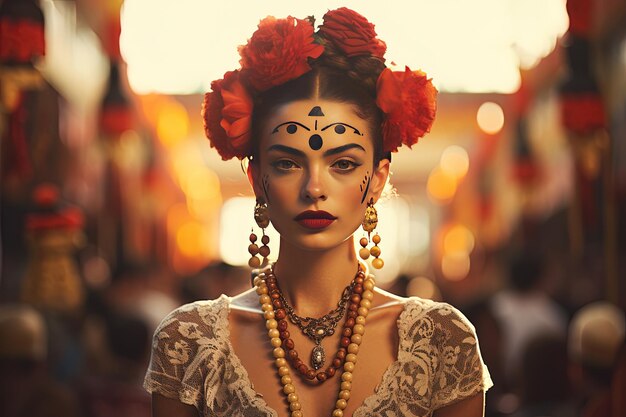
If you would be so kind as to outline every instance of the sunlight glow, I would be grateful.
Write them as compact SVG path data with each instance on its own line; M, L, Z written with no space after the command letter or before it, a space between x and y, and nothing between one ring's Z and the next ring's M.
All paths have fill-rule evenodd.
M513 93L520 86L519 68L529 68L553 50L557 39L565 33L568 23L564 0L478 0L470 2L451 0L430 1L426 0L389 0L385 2L364 2L356 0L321 0L315 3L280 0L269 2L248 1L230 2L211 2L204 0L183 0L176 2L165 0L125 0L122 12L121 51L128 65L128 73L131 86L138 93L156 92L186 94L208 91L210 81L222 77L223 73L238 67L237 45L243 44L251 35L260 19L268 15L305 17L314 14L319 25L326 10L342 6L353 8L375 23L378 34L388 45L387 64L396 63L401 68L405 65L426 71L441 91Z

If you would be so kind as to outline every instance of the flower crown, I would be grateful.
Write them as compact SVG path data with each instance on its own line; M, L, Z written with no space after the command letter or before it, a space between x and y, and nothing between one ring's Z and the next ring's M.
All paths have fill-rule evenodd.
M297 78L312 70L309 61L319 58L324 52L324 42L330 42L348 57L368 55L384 60L386 44L378 38L373 25L366 18L352 10L344 7L325 13L323 23L315 34L312 20L302 20L290 16L284 19L277 19L270 16L262 20L247 44L239 47L241 69L226 72L223 79L216 80L211 83L211 91L205 94L202 110L205 131L210 143L225 161L233 158L244 159L252 154L251 127L254 95ZM412 71L407 66L404 71L393 71L386 67L378 77L376 88L376 104L384 114L382 126L384 152L395 152L403 144L410 147L429 132L435 117L437 90L422 71Z

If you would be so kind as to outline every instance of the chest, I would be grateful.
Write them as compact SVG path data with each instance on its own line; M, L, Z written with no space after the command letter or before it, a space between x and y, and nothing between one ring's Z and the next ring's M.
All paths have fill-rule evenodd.
M231 332L231 342L235 353L246 370L256 392L262 395L264 400L270 408L277 411L279 416L288 415L288 404L275 366L271 348L263 320L258 316L254 316L244 313L233 312L229 320ZM381 381L386 370L396 359L398 348L398 335L396 321L400 310L389 309L377 312L373 311L368 319L362 343L359 348L348 405L343 414L349 417L374 392L376 387ZM293 367L289 365L291 375L304 416L330 416L335 406L341 382L341 372L323 383L312 383L301 377ZM304 336L296 326L291 325L289 329L299 355L309 367L309 360L314 344L311 340ZM325 367L329 365L339 346L339 333L323 339L322 346L326 354Z

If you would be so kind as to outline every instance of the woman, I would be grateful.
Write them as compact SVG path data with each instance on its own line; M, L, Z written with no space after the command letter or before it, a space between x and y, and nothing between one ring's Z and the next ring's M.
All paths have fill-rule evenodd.
M428 131L434 118L436 90L423 73L410 71L394 72L384 66L385 43L377 38L372 24L349 8L328 11L317 33L310 20L265 18L246 46L240 47L242 68L213 83L203 105L206 134L223 159L249 159L248 175L257 199L254 218L263 230L271 222L280 235L278 259L257 271L254 288L240 295L186 305L169 314L155 334L152 359L144 385L153 394L154 416L431 416L483 416L484 391L492 384L481 359L472 326L457 310L446 304L416 298L404 299L375 288L375 279L356 258L353 234L362 225L361 258L373 257L373 267L383 267L376 226L375 205L383 191L389 173L390 153L403 144L411 146ZM250 237L251 266L258 267L269 256L268 237L263 233L260 242L254 232Z

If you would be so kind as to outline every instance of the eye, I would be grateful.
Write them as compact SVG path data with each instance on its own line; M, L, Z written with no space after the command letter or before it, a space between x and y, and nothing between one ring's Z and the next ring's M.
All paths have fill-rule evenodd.
M298 165L294 162L290 160L286 159L282 159L277 161L276 161L271 164L274 168L280 171L289 171L298 168Z
M349 159L340 159L333 164L332 167L338 171L343 172L350 172L362 165Z

